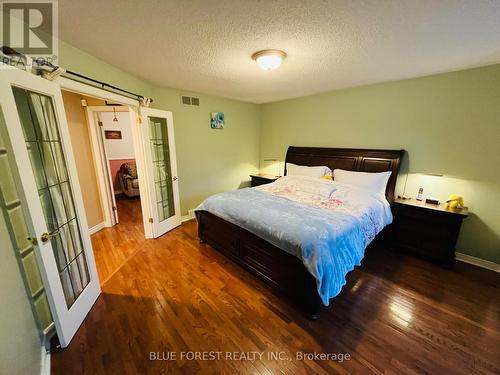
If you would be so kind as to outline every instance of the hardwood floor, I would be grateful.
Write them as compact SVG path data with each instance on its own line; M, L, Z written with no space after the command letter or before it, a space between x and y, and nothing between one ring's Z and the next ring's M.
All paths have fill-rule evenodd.
M101 284L105 284L112 275L131 257L140 250L142 245L146 240L144 236L140 199L136 198L127 198L123 196L117 196L116 199L119 220L119 224L112 227L100 231L91 236L98 273Z
M459 262L453 270L446 270L415 258L391 253L381 248L369 248L362 266L349 274L348 281L342 292L314 323L306 319L286 301L275 295L270 289L208 246L197 243L196 222L190 221L157 240L144 240L140 221L133 214L128 221L122 214L120 226L96 233L92 238L102 284L102 294L79 330L69 347L52 354L52 369L54 374L214 373L274 374L331 373L348 374L371 373L382 374L500 374L500 276ZM343 361L296 359L296 352L349 354L350 358ZM187 360L186 352L223 352L221 360ZM229 352L257 352L242 359ZM171 352L176 353L177 359L168 361ZM149 360L152 356L164 360ZM273 354L282 358L272 359Z

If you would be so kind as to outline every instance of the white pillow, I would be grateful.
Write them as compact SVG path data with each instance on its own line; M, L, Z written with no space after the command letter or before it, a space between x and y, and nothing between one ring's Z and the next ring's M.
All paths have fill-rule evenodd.
M299 176L300 180L296 181L295 188L300 191L310 194L319 196L327 198L337 189L333 181L329 181L322 179L306 177L307 176Z
M364 172L350 171L339 169L334 169L334 182L343 183L358 187L366 190L381 197L385 197L385 193L387 184L392 172L391 171L381 172Z
M302 166L296 165L292 163L286 163L287 175L292 176L297 175L315 177L321 177L331 172L330 168L323 166Z

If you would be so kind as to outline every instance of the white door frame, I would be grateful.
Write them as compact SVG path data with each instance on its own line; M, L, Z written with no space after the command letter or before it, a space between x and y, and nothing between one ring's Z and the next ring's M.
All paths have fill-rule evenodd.
M108 161L105 152L104 140L102 137L102 132L99 125L99 120L96 115L101 112L112 112L114 108L118 112L130 112L129 107L125 106L113 107L109 106L86 106L86 113L89 132L92 152L96 168L98 186L100 193L100 200L104 215L104 227L110 227L116 224L114 217L117 213L112 207L116 205L112 183L112 177L110 173ZM137 160L137 155L135 151L135 144L134 146L134 155ZM131 115L135 120L135 113Z
M149 219L153 216L149 208L154 206L149 202L149 189L146 178L147 168L146 161L144 157L145 153L142 138L142 133L140 121L140 104L138 100L134 99L73 80L63 77L59 77L54 81L60 84L61 89L79 94L98 98L127 106L131 114L132 133L136 157L136 164L138 172L139 183L141 191L141 204L145 237L148 238L153 238L153 225ZM106 202L103 206L104 211L108 211L105 208L110 206L109 198L102 192L101 187L104 183L105 176L102 170L98 173L99 187L101 195L101 200L106 198ZM93 149L94 161L97 166L102 166L103 161L98 152L94 148L94 139L91 143ZM91 136L96 131L91 130ZM104 212L105 217L110 214Z

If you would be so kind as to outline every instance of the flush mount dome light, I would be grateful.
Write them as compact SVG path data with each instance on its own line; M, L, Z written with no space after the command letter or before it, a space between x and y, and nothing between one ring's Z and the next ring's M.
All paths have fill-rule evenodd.
M278 68L281 64L284 58L287 56L285 52L280 50L264 50L256 52L252 55L252 59L256 61L257 65L264 70L273 70Z

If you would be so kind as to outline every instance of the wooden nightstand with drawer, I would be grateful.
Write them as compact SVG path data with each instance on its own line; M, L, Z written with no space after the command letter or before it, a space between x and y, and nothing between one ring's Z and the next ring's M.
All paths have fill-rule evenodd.
M280 176L276 176L267 174L252 174L254 175L250 175L251 179L251 187L253 187L265 184L271 183L277 180Z
M437 263L445 267L452 267L455 256L455 247L463 219L467 217L468 213L467 208L457 209L447 208L445 204L435 205L412 199L395 199L393 206L394 219L392 227L392 247L400 251L408 252Z

